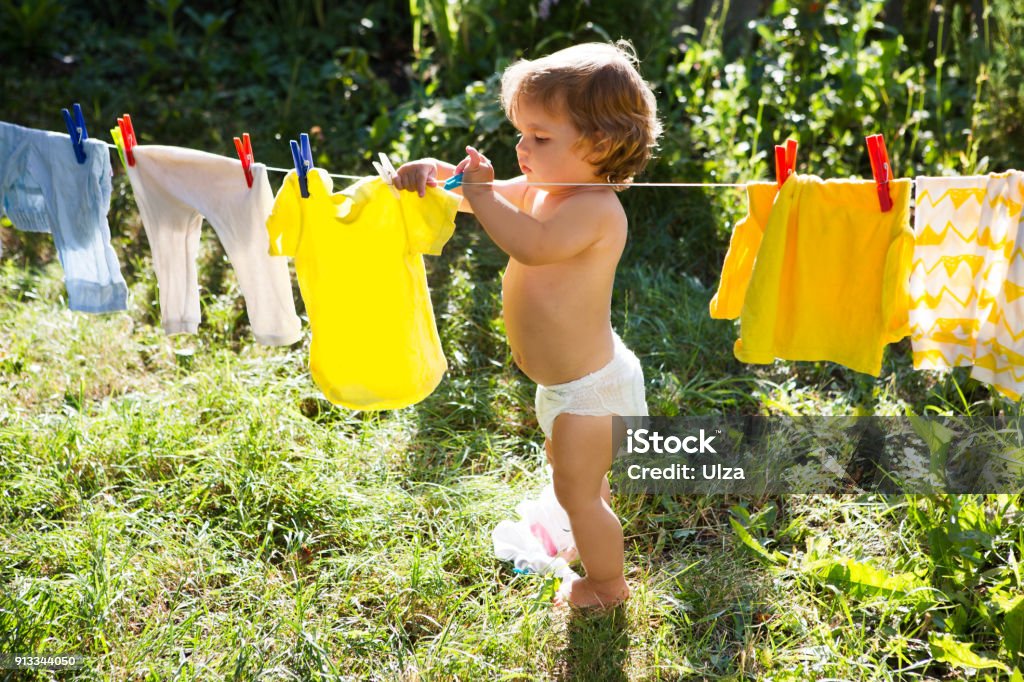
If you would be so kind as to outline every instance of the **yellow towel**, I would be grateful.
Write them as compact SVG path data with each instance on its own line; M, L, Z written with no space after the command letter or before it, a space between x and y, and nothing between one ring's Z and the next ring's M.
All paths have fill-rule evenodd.
M758 182L747 184L748 213L734 228L727 253L724 261L718 290L710 302L710 317L717 319L734 319L740 316L755 261L778 189L777 182Z
M741 333L733 349L738 360L750 363L769 363L776 359L836 362L862 373L879 375L884 346L908 335L908 286L914 240L909 224L910 179L889 182L894 206L888 213L880 210L874 181L826 180L813 176L792 176L780 190L766 225L740 315Z

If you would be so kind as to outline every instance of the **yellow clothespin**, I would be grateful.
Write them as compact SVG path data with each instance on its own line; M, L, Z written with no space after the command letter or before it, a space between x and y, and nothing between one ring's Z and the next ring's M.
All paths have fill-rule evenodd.
M123 165L126 169L128 166L124 150L124 140L120 128L112 128L110 132L117 149Z

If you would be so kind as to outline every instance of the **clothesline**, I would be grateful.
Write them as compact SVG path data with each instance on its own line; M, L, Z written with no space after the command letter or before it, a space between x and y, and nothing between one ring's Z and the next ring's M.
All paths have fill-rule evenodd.
M653 187L685 187L689 188L706 187L720 187L743 188L747 185L743 183L690 183L656 182L608 183L569 183L547 182L527 182L521 184L527 186L577 186L581 187L590 186L606 186ZM329 177L345 179L360 179L364 176L328 173ZM266 170L276 172L287 173L294 169L281 168L266 166ZM487 185L492 183L470 183L466 182L461 185ZM110 143L105 143L110 149L117 149L117 145Z
M354 179L358 180L366 176L361 176L327 173L330 177L346 179ZM288 169L266 166L266 170L271 171L286 173L293 169Z
M361 176L329 173L330 177L345 179L353 179L357 180L366 176ZM285 173L289 172L290 169L279 168L266 166L267 171L272 171ZM103 142L109 149L118 149L117 145L107 142Z

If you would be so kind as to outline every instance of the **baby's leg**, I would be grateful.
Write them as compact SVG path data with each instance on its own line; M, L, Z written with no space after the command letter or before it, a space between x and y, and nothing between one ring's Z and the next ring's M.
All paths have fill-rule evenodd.
M606 476L602 478L601 489L601 498L611 507L610 485ZM545 438L545 449L547 460L554 470L554 464L552 460L552 446L550 438Z
M606 474L611 465L613 446L613 425L615 420L611 417L588 417L563 413L557 417L554 424L550 450L556 496L567 513L586 576L570 585L563 585L562 597L578 607L615 605L630 596L623 573L624 547L621 524L602 493L607 483Z

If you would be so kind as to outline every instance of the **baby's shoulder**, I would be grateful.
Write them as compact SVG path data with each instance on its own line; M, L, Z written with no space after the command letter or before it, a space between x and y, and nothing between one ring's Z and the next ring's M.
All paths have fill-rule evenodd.
M610 218L620 217L625 218L625 212L617 195L613 190L600 187L575 193L564 198L559 205L559 209L575 212L584 211L590 214L603 214Z
M614 232L625 231L627 224L627 216L617 194L612 189L597 188L572 195L565 200L559 207L560 212L579 218L585 218L603 231Z

